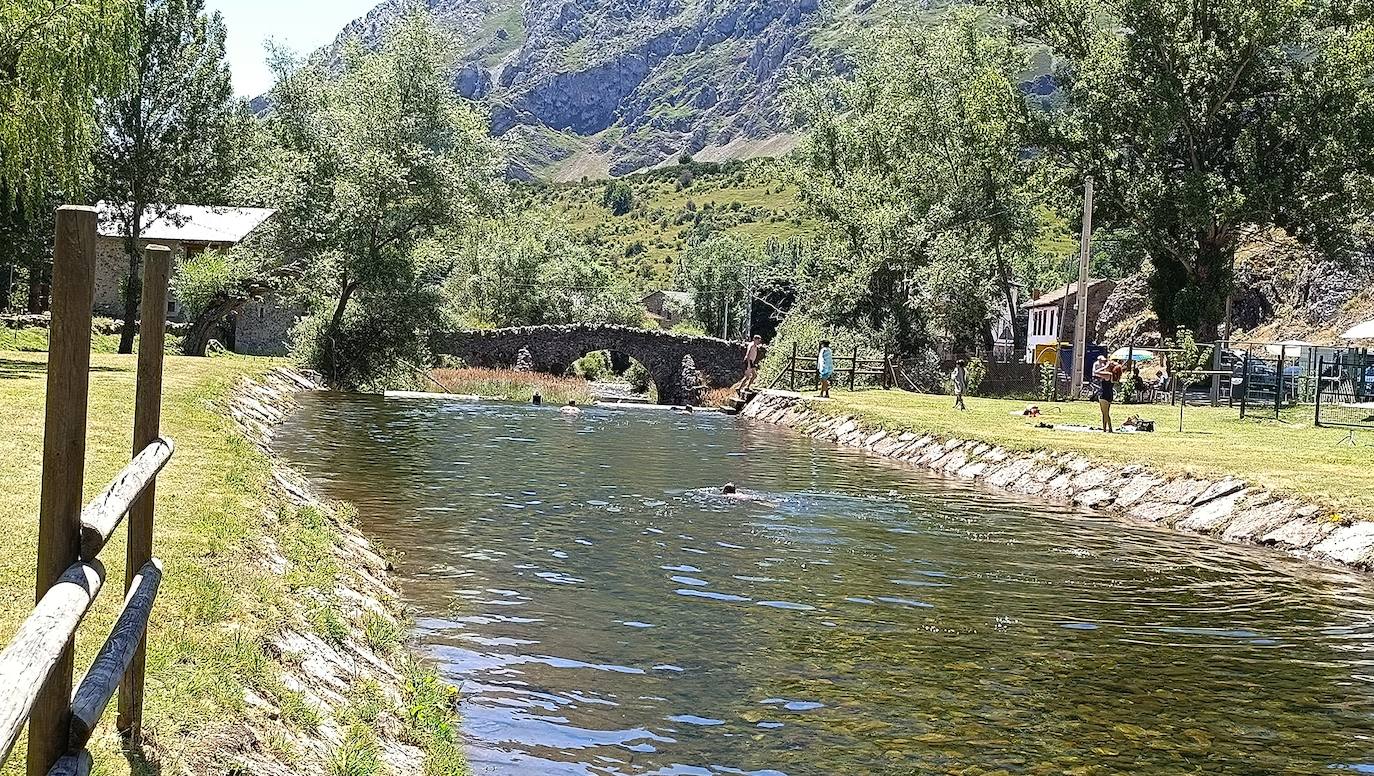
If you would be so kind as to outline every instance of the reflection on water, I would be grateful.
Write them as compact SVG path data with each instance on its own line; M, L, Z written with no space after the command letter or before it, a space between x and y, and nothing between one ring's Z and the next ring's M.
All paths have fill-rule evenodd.
M552 409L402 402L324 394L309 399L276 437L280 450L331 495L357 503L365 531L406 554L400 568L423 648L461 690L471 759L477 774L630 774L1189 773L1374 773L1372 585L1359 574L1305 565L1261 549L1232 547L934 480L888 463L738 420L598 410L570 419ZM761 500L741 502L717 494L728 479Z

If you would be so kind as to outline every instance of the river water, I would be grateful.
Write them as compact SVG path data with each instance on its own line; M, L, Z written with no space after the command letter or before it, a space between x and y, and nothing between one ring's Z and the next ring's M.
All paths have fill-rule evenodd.
M356 503L364 531L405 554L398 565L422 650L462 692L465 733L476 774L729 774L1128 773L1149 774L1374 773L1374 586L1365 575L1303 563L1259 548L1232 546L934 479L879 459L735 418L592 410L572 419L551 408L437 403L323 394L310 396L277 434L277 448L328 495ZM760 500L731 502L714 493L729 479Z

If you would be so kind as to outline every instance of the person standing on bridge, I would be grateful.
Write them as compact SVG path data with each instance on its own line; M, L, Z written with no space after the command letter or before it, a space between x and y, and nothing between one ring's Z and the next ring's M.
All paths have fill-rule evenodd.
M752 386L757 376L762 347L762 337L755 334L747 349L744 358L744 378L740 386L739 392L742 397Z

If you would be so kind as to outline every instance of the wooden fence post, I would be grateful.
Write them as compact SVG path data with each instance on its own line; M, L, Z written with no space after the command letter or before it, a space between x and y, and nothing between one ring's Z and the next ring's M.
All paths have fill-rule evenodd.
M790 365L790 390L794 392L797 390L796 377L798 353L798 345L794 343L792 350Z
M160 245L148 245L144 256L132 454L137 455L159 438L168 286L170 267L170 249ZM156 484L154 480L133 503L129 512L125 588L127 592L145 565L152 560L154 508ZM141 733L146 656L146 631L139 642L120 687L117 727L136 746L141 740Z
M851 362L851 366L849 384L849 390L854 393L856 386L857 367L859 362L858 355L858 348L856 344L853 350L853 354Z
M79 558L83 479L86 437L97 215L93 207L63 206L56 212L44 441L42 465L35 600L39 600ZM27 776L44 776L66 750L73 677L73 644L69 641L52 674L39 692L30 717L27 762Z

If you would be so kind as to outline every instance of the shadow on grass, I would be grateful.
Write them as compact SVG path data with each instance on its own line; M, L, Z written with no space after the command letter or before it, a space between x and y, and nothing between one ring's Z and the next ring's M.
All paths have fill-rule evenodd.
M35 361L16 359L0 358L0 379L26 377L45 374L47 370L46 360ZM133 368L101 366L93 365L88 370L93 373L105 373L132 372Z

